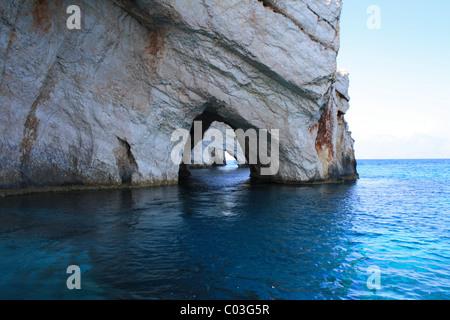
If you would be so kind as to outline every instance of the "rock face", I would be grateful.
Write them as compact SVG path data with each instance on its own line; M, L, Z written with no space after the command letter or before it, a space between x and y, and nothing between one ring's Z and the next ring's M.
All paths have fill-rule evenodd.
M235 129L280 129L280 164L278 173L267 178L275 182L292 183L331 181L357 178L353 144L344 116L348 108L348 75L337 70L336 59L339 47L339 22L342 0L122 0L76 1L81 10L81 29L68 30L66 8L73 3L57 0L0 0L0 188L2 193L15 189L72 186L88 187L177 183L180 166L171 161L170 154L176 142L170 140L172 132L180 128L190 130L195 119L203 119L205 123L223 122ZM252 175L258 177L259 165L253 165Z

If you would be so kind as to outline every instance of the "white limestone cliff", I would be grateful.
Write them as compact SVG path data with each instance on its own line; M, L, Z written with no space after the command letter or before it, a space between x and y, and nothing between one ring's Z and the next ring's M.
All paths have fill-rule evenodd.
M280 168L276 175L268 177L271 181L285 183L300 183L338 181L357 178L353 141L344 118L348 108L348 75L337 71L336 60L339 47L339 23L342 1L338 0L169 0L121 0L77 1L82 13L81 30L68 30L66 24L68 2L55 0L0 0L0 194L15 190L41 189L64 186L95 187L115 187L125 185L153 185L177 183L180 167L171 161L170 154L176 142L171 141L171 134L176 128L190 130L196 118L206 122L222 121L233 128L280 129ZM252 167L252 175L258 178L260 165Z

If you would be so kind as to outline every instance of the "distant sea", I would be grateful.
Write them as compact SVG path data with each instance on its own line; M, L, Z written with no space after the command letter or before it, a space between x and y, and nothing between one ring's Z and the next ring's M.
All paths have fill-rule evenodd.
M355 182L301 186L289 186L251 183L248 169L230 166L192 171L193 175L181 185L123 190L35 194L0 198L0 299L322 299L450 299L450 160L359 160L357 165L361 179ZM72 264L81 268L81 290L67 290L67 268Z

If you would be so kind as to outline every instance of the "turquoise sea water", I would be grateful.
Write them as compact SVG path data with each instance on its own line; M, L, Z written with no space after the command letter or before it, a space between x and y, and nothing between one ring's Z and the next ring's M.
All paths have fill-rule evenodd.
M35 194L0 199L0 299L314 299L450 299L450 160L365 160L357 162L361 179L354 183L302 186L258 185L248 180L248 170L229 167L195 170L191 178L180 186L111 191ZM81 290L71 291L66 286L68 265L78 265L81 269ZM379 276L379 288L374 288L375 280L372 276Z

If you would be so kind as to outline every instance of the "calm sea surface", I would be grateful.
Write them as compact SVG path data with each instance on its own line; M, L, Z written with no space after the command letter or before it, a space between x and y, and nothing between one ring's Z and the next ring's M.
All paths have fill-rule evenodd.
M357 163L361 179L354 183L305 186L255 185L248 180L248 169L227 168L195 170L188 182L178 186L129 190L39 194L0 198L0 299L291 299L450 299L450 160L365 160ZM81 269L81 290L69 291L66 286L68 265L78 265Z

